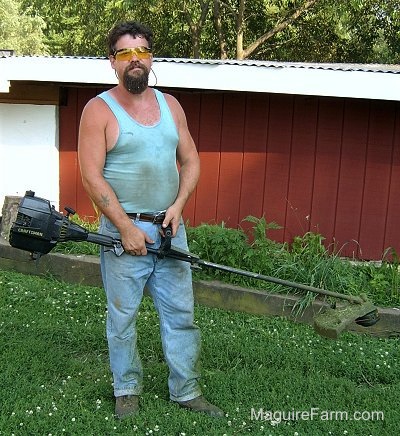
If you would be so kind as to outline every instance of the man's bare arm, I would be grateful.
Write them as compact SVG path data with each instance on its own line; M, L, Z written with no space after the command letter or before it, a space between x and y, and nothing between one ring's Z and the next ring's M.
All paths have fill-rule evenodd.
M166 218L163 225L172 224L173 234L176 234L181 216L185 205L190 197L196 186L200 175L200 161L194 141L189 131L185 114L179 102L173 96L166 95L167 101L175 121L179 136L179 141L177 149L177 158L180 165L179 182L179 188L177 196L173 204L167 211Z

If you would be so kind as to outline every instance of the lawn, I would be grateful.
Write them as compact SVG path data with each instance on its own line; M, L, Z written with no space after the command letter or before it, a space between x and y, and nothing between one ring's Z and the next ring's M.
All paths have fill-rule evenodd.
M0 396L0 435L183 435L228 435L257 434L264 435L397 435L400 424L398 397L400 390L400 368L399 339L380 339L348 333L333 341L317 336L309 326L295 324L283 319L259 317L196 306L196 319L203 332L202 382L206 397L226 411L226 418L218 420L181 409L169 401L166 383L167 371L161 350L158 319L150 298L144 298L139 317L139 345L145 371L145 391L141 399L141 411L137 417L121 422L112 417L114 406L105 332L105 297L101 288L73 285L60 282L50 277L44 278L0 271L0 369L1 373Z

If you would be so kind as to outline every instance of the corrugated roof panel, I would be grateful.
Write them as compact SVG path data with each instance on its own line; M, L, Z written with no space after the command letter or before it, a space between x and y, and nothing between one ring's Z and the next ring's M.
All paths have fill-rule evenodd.
M215 60L197 59L163 58L154 58L155 62L189 63L197 64L220 65L235 65L254 66L274 68L294 68L317 69L339 71L362 71L369 72L392 73L396 74L400 72L400 65L380 64L367 64L345 63L314 63L292 62L268 61L246 60Z
M225 60L217 59L203 59L181 58L172 58L154 57L154 63L167 62L179 64L185 63L186 64L223 65L232 65L255 66L271 68L294 68L317 69L339 71L358 71L400 74L400 65L396 64L372 64L350 63L318 63L296 62L269 61L251 60L241 60L229 59ZM78 56L12 56L12 57L35 58L64 59L87 59L100 60L109 59L105 57ZM0 50L0 58L9 57L9 55L5 56L1 56Z
M241 60L219 60L154 58L153 69L157 78L157 86L168 88L217 90L224 91L255 92L359 98L400 101L400 65L305 63L294 63L270 61ZM76 84L113 85L118 82L107 58L74 56L55 57L35 56L12 56L0 58L0 82L25 81L34 81ZM154 86L155 81L153 77L150 85Z

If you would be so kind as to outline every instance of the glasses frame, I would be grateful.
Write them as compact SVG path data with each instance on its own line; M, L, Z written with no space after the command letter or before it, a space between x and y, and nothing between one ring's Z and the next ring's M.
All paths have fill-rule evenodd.
M113 57L118 61L130 61L134 55L139 59L150 59L152 55L152 51L151 48L143 46L138 46L140 47L128 48L124 48L117 50L113 53ZM125 57L122 60L121 57Z

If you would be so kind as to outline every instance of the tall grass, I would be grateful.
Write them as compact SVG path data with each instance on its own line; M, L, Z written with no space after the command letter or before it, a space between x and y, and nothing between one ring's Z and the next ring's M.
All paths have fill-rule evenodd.
M144 393L141 398L141 411L136 417L121 422L113 417L114 403L105 332L105 299L103 289L69 284L52 279L0 271L0 435L15 436L46 435L113 435L214 436L250 434L280 436L361 435L386 436L397 435L400 418L398 395L400 388L400 363L398 339L384 340L346 333L337 342L318 337L309 326L299 325L277 318L266 318L196 306L195 316L203 337L201 386L207 398L224 409L226 417L220 420L183 410L169 401L167 386L168 371L164 361L159 334L159 320L150 299L144 298L138 318L139 346L145 373ZM258 412L264 410L266 420L256 419L251 410ZM384 416L374 415L373 411L382 412ZM289 417L290 412L293 418L278 420L283 416ZM363 413L354 419L354 412Z
M388 306L400 306L400 276L397 258L392 254L392 260L383 262L379 265L372 263L355 263L350 260L341 258L340 251L335 252L325 247L323 235L309 232L301 237L295 237L292 244L278 243L268 238L269 229L275 228L274 222L269 224L262 218L248 217L247 220L254 224L249 234L240 229L233 229L220 225L201 225L197 227L188 227L188 236L190 249L202 258L230 266L280 278L288 281L301 283L346 294L360 295L364 294L377 304ZM204 279L210 278L222 280L234 284L268 290L272 292L287 292L288 288L266 282L217 271L207 271L196 273L196 277ZM304 296L301 304L305 305L316 296L309 293ZM291 287L290 292L303 293Z

